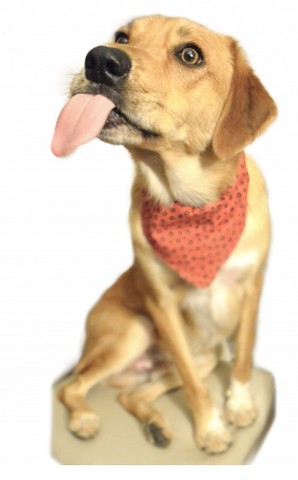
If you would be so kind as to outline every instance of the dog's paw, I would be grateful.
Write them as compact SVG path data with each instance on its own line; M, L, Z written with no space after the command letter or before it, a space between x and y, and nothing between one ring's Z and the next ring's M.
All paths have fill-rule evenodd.
M150 420L145 426L145 430L148 440L156 446L161 448L165 448L170 444L172 439L172 435L167 419L160 414L154 414Z
M210 454L217 454L222 453L227 450L232 443L232 437L231 433L222 418L218 410L214 408L212 414L211 418L206 422L204 426L199 428L196 434L196 441L199 447L203 450Z
M161 448L165 448L166 447L170 444L171 440L171 436L162 428L158 425L155 423L147 423L145 429L146 427L146 433L148 440L156 446Z
M90 411L86 410L77 410L72 412L70 416L69 425L69 430L75 435L81 439L87 440L93 438L97 433L99 429L100 420L97 414L91 410Z
M246 427L252 424L255 420L257 416L257 410L253 400L249 383L245 384L242 384L234 379L233 378L230 388L227 393L226 411L226 415L227 421L237 427L242 428Z

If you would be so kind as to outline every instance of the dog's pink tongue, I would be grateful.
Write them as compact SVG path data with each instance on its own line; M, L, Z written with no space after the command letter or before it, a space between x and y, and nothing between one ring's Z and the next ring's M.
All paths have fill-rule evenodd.
M80 94L75 94L69 101L62 110L58 118L51 146L52 152L59 157L69 154L76 148L82 144L87 143L98 135L103 127L110 112L115 106L112 101L102 95Z

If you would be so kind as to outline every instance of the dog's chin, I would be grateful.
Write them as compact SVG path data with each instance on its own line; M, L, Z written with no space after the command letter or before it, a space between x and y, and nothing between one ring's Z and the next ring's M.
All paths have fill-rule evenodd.
M145 142L159 137L159 134L143 127L136 121L132 120L118 109L116 108L111 111L103 128L98 137L101 140L108 143L116 145L129 145L140 146Z
M122 125L123 126L103 128L98 137L100 140L110 144L117 145L131 145L140 146L144 141L142 134L136 130L130 127Z

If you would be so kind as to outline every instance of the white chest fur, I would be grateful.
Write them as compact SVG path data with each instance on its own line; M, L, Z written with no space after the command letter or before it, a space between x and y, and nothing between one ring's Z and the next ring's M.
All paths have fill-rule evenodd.
M190 319L187 324L186 329L193 352L199 353L200 350L212 348L232 335L236 328L240 318L241 312L241 306L245 290L245 286L241 279L253 272L255 267L258 263L258 251L251 251L244 254L238 254L235 251L222 268L215 279L209 287L201 289L194 287L189 290L184 298L181 306L183 311L187 312L187 318Z

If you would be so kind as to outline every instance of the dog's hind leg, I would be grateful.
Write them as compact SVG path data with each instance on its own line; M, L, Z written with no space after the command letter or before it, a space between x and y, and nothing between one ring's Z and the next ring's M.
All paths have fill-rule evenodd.
M171 442L172 436L171 430L167 418L160 412L153 407L152 404L159 396L174 389L182 386L182 382L179 376L175 371L171 371L159 379L142 385L129 392L122 392L119 396L119 400L126 410L136 417L144 425L146 433L150 441L159 447L165 447Z
M99 418L96 412L86 403L85 399L89 390L99 382L104 380L111 376L120 372L128 366L149 347L150 338L144 319L140 316L133 317L132 312L127 312L126 322L123 310L121 320L125 325L125 333L123 330L116 335L106 329L102 332L102 336L98 337L96 342L92 339L87 339L86 346L90 341L93 348L87 347L78 365L75 370L75 377L73 381L62 388L58 394L61 402L66 406L69 411L70 416L69 421L69 427L70 431L80 438L85 439L93 437L97 432L99 428ZM113 319L110 319L110 323L113 324Z

